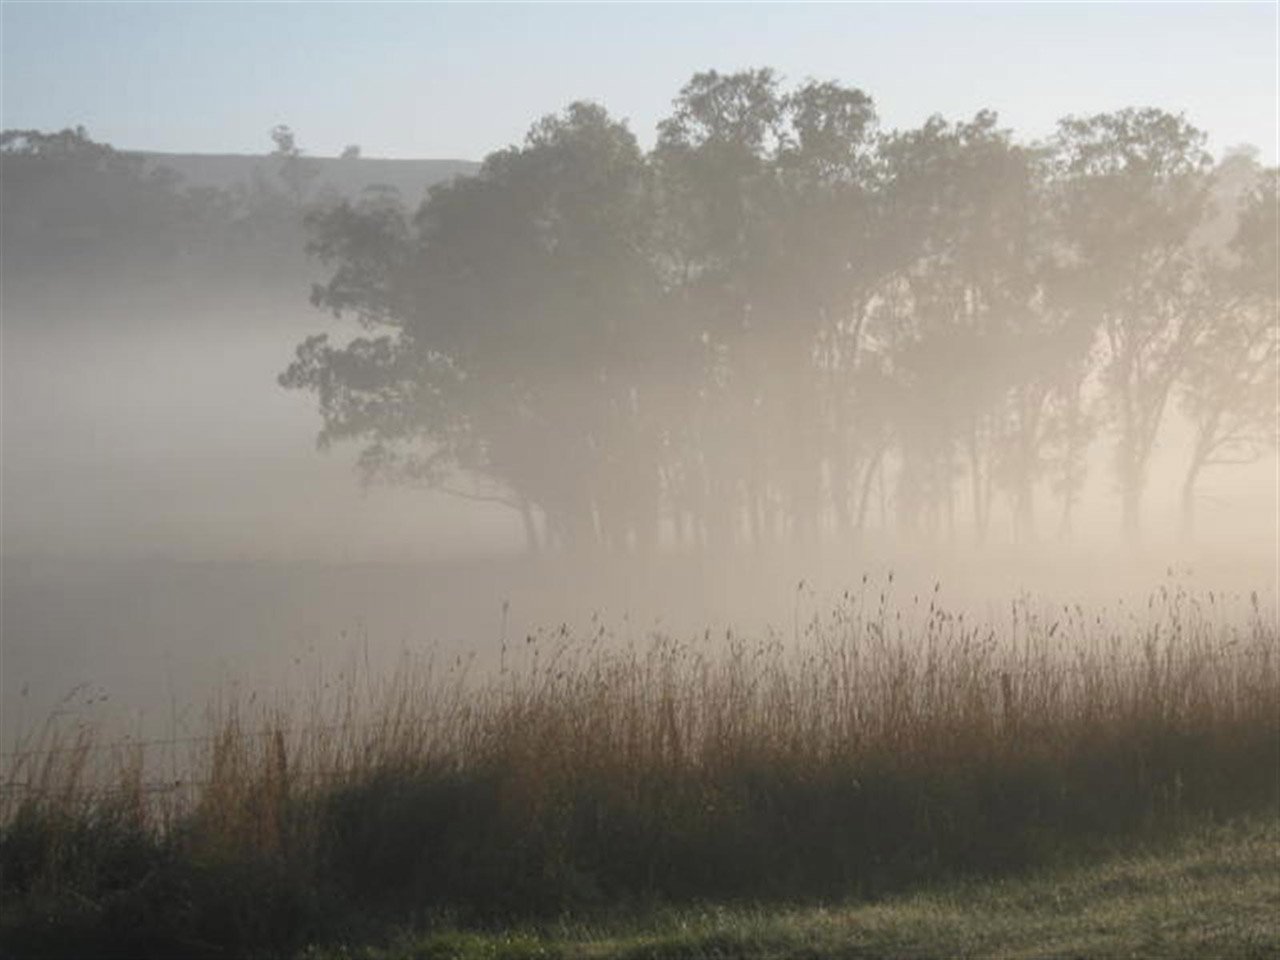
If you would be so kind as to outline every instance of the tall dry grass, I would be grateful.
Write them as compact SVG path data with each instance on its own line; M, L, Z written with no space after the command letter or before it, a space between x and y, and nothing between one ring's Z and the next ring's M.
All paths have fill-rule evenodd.
M930 596L899 607L866 581L860 591L788 635L621 642L602 627L581 637L562 629L505 646L498 671L478 679L463 665L407 660L388 677L346 670L298 705L229 698L212 705L207 734L180 745L106 744L92 728L51 724L7 759L0 824L6 938L84 955L100 944L135 954L218 955L250 946L278 952L356 925L419 921L438 912L479 920L589 908L640 899L868 895L953 872L1007 870L1136 830L1274 805L1279 797L1280 683L1275 615L1176 588L1162 588L1142 610L1103 614L1015 601L996 623L949 612Z

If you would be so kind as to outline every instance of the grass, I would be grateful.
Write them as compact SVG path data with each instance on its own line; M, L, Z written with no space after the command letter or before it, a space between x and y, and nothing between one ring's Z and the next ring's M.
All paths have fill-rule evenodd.
M153 771L177 767L140 744L113 744L91 729L49 725L10 760L0 815L0 934L19 956L289 956L307 943L374 942L391 928L518 929L554 918L604 916L625 907L643 915L647 904L873 902L921 886L1025 872L1083 848L1107 849L1190 825L1274 809L1279 800L1280 686L1275 618L1178 589L1159 591L1145 609L1112 615L1014 602L1004 623L973 622L926 597L895 609L883 591L867 586L790 638L616 641L603 629L575 638L566 629L518 642L492 677L472 678L464 665L405 664L387 679L344 673L302 704L218 703L178 782L157 790ZM841 922L818 912L770 912L671 938L671 956L723 954L793 950L802 930L822 955ZM494 938L453 932L456 951L497 949ZM883 905L864 915L901 932L924 916L895 923ZM635 943L636 956L666 956L656 941ZM507 951L550 949L536 938L506 944Z
M1064 960L1209 957L1238 960L1280 955L1280 822L1273 815L1191 830L1162 849L1145 849L1013 878L961 882L873 903L797 906L711 907L668 909L593 925L571 925L493 934L456 931L419 936L405 935L386 947L314 948L302 954L310 960L485 960L551 958L566 960L710 960L714 958L848 958L854 960L877 958L1060 958Z

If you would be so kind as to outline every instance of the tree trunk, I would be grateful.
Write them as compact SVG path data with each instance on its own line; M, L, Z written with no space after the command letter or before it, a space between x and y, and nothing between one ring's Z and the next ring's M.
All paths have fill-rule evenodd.
M1192 541L1194 537L1195 515L1195 483L1201 465L1198 459L1193 461L1186 474L1181 491L1181 538L1186 542Z
M527 497L521 497L519 508L526 538L526 550L530 556L538 556L541 552L541 544L537 527L530 502Z
M1141 518L1140 514L1142 489L1141 478L1133 467L1128 467L1122 475L1122 530L1125 540L1134 546L1141 540Z
M885 449L883 447L876 451L867 464L862 478L854 529L859 536L864 532L872 485L878 478L881 488L883 487L883 473L882 466ZM883 489L881 489L882 496L881 509L881 523L884 523Z
M1018 478L1015 496L1015 528L1018 542L1023 545L1028 545L1034 542L1035 536L1034 505L1034 491L1030 476L1024 470Z
M1217 408L1199 422L1194 450L1184 480L1181 493L1181 536L1184 541L1190 541L1194 536L1195 514L1195 487L1199 473L1206 464L1212 453L1223 413L1222 408Z
M989 485L989 480L984 483L981 457L975 428L971 428L968 440L968 449L970 465L971 493L973 515L976 539L979 544L985 543L988 530L989 513L988 506L989 501L984 488Z

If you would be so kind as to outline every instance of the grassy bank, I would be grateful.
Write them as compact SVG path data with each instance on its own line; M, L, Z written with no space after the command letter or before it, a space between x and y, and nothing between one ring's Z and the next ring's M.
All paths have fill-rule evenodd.
M1187 830L1175 841L1110 854L1102 859L995 881L962 881L868 904L667 909L621 920L492 934L455 932L401 936L386 947L317 947L303 953L310 960L535 960L678 960L815 958L949 960L962 957L1109 960L1120 957L1176 960L1198 957L1263 960L1280 954L1280 821L1274 815Z
M104 747L91 730L49 727L9 764L1 830L4 941L20 955L196 956L287 955L306 943L368 938L398 925L486 927L603 914L626 904L875 900L917 885L1026 870L1077 849L1154 836L1182 824L1275 808L1280 705L1275 622L1257 609L1225 610L1220 598L1162 590L1143 611L1114 615L1013 604L999 624L972 622L925 597L898 609L869 587L787 639L618 642L604 632L526 637L504 653L499 674L477 681L463 669L409 664L389 679L342 675L302 705L217 704L178 785L158 790L144 746Z

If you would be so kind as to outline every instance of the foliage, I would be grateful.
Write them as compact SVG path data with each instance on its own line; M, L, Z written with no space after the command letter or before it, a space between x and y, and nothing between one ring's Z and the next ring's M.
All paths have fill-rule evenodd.
M317 394L324 423L320 441L361 441L365 478L414 482L507 504L522 514L529 543L647 552L659 544L702 549L855 536L867 529L873 489L883 503L881 525L927 537L957 538L966 509L972 537L986 538L996 506L1007 504L1017 540L1035 536L1037 492L1047 484L1068 530L1091 443L1110 427L1125 531L1136 538L1149 464L1176 397L1201 425L1189 485L1217 448L1257 450L1257 428L1276 417L1265 379L1275 304L1274 236L1263 221L1274 199L1227 210L1263 176L1248 158L1232 157L1216 178L1200 132L1180 116L1145 108L1064 120L1048 144L1020 145L988 110L955 124L933 116L920 129L879 133L872 100L860 90L812 81L786 92L772 70L696 74L678 94L649 154L601 106L579 103L534 125L523 145L491 154L478 174L435 189L416 212L377 192L312 218L313 250L332 272L312 299L339 316L354 316L369 333L347 343L308 339L280 382ZM1233 388L1241 362L1251 386Z

